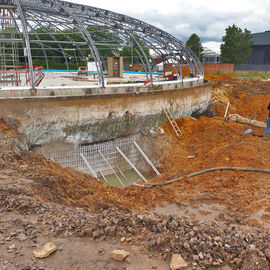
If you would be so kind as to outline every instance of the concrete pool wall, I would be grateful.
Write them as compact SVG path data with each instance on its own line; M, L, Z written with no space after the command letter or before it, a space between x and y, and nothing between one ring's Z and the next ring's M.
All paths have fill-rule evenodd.
M166 90L154 89L149 89L142 91L130 91L129 87L120 89L113 87L109 89L105 88L106 94L93 94L54 96L30 96L6 98L0 98L0 117L8 117L19 120L21 124L21 131L27 136L30 145L37 145L60 141L71 142L75 144L100 142L119 137L132 135L144 129L158 126L167 121L166 117L162 110L164 108L169 109L175 117L189 116L194 112L202 112L207 109L210 98L210 82L205 82L201 85L191 86L184 88L178 88L178 83L170 84L165 84ZM141 88L138 86L133 86L132 90ZM115 92L117 93L108 93L109 91ZM80 91L85 91L85 89L80 89Z

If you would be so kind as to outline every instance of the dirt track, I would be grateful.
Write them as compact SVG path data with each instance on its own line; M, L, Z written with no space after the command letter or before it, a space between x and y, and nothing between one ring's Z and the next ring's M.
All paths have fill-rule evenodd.
M15 121L3 120L0 123L1 135L0 166L1 170L0 183L3 199L8 194L23 194L43 203L57 203L70 207L88 208L90 212L96 215L102 214L105 209L119 209L118 216L127 211L134 214L147 211L163 214L172 214L179 219L183 218L193 222L203 222L209 224L216 220L220 227L244 225L265 229L270 229L270 178L269 174L235 171L218 171L190 178L185 177L180 181L169 185L153 188L145 188L134 186L123 189L105 186L85 174L76 171L70 168L64 169L57 164L47 161L41 156L35 153L14 151L14 145L19 146ZM245 117L255 116L258 121L264 121L268 114L267 107L270 100L270 82L259 80L240 80L224 76L220 78L213 78L213 102L212 107L218 116L214 118L201 117L198 121L192 118L180 118L177 122L183 134L179 141L175 135L170 125L166 124L162 127L166 133L152 138L146 138L159 154L161 177L150 179L150 183L158 183L210 167L215 156L224 149L242 137L244 131L250 127L226 121L223 116L227 102L231 103L229 113L237 113ZM269 154L270 140L264 140L260 137L249 135L239 143L216 158L214 166L235 166L270 169L270 158ZM154 250L161 253L165 260L169 258L161 245L155 243L151 246L144 244L148 250ZM184 250L185 258L191 263L195 260L194 269L200 265L209 268L211 264L199 263ZM5 215L10 202L6 201L5 205L0 206L0 214ZM164 240L170 248L169 254L177 251L172 244ZM245 248L244 244L239 246L235 256L241 256L239 250ZM230 265L235 269L241 268L241 263ZM139 230L132 230L132 234L139 234ZM17 180L9 184L9 178ZM12 206L16 212L20 206ZM121 233L125 235L126 225ZM0 226L5 227L7 223L3 222ZM57 213L61 214L61 209L57 209ZM32 215L31 211L27 211L27 215ZM266 247L261 247L265 254ZM110 265L109 270L116 266ZM191 249L190 253L195 252L200 253ZM159 220L158 214L154 219Z

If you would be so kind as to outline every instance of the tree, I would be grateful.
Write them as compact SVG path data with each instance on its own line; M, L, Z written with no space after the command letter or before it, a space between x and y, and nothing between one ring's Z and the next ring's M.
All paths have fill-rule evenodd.
M241 28L240 28L233 24L232 26L228 26L225 30L226 32L225 36L222 37L222 41L225 42L220 46L221 52L221 58L223 63L243 64L247 62L247 57L251 55L252 50L251 45L252 47L251 33L249 30L245 29L243 32Z
M200 39L197 34L193 33L189 38L186 43L186 45L190 47L195 54L197 55L201 62L203 58L203 49Z

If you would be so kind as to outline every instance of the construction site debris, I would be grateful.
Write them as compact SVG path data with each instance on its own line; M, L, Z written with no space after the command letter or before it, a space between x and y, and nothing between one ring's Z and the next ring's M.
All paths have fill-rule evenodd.
M188 265L186 261L184 260L180 254L173 254L170 262L170 269L173 270L177 270L186 269L184 268L188 267Z
M264 255L268 257L270 236L268 231L235 225L227 225L214 221L205 223L192 221L174 216L164 216L152 213L134 213L122 208L117 208L104 204L99 206L103 209L97 213L92 213L86 209L71 207L73 208L66 207L50 202L41 202L33 198L32 194L26 189L20 191L20 195L13 194L16 189L10 185L5 188L6 195L1 195L0 207L6 212L5 217L1 216L1 223L10 222L11 224L16 223L18 233L15 233L12 227L5 226L2 235L5 243L2 249L0 245L1 254L6 254L5 247L11 241L16 241L19 236L19 231L21 231L30 238L27 243L33 244L32 238L38 240L41 235L48 237L70 238L75 244L77 237L95 239L99 242L108 239L120 239L120 235L132 235L133 246L137 246L150 251L156 256L160 256L168 262L173 254L180 254L188 264L196 263L196 265L206 268L217 264L229 264L235 259L242 259L242 252L253 247L259 248ZM33 217L27 220L21 220L19 224L15 222L20 214L26 217ZM37 218L47 220L45 222L36 223L32 221ZM131 252L126 251L121 258L126 256ZM143 232L143 237L135 237L142 234ZM6 209L14 209L11 211L6 211ZM18 244L18 249L22 244ZM117 250L117 259L119 254Z
M229 116L229 120L232 121L243 124L252 126L256 127L263 128L265 129L266 127L266 123L261 122L251 119L245 118L237 114L230 114Z
M126 257L130 255L130 253L124 250L114 250L112 251L111 251L110 255L112 259L119 261L122 261L126 259Z
M158 169L162 175L147 180L152 184L182 177L181 181L151 189L143 189L137 185L121 189L105 186L89 175L77 171L71 168L63 168L56 163L47 161L42 155L24 150L23 138L18 130L19 125L7 119L0 119L0 260L6 269L28 269L42 267L46 269L72 269L70 265L56 266L55 258L61 253L57 253L48 259L46 266L42 265L40 260L32 260L32 250L49 239L58 244L58 240L71 242L69 249L68 242L62 252L71 251L74 245L84 247L88 238L94 242L93 255L108 257L100 268L117 269L116 262L109 257L110 249L125 249L130 253L138 255L144 252L147 259L156 260L149 263L155 267L165 261L167 266L159 269L168 269L172 254L180 254L190 267L197 269L269 269L270 253L269 249L270 209L270 186L269 175L262 172L257 172L234 170L214 170L192 177L186 177L194 172L209 168L214 157L242 137L247 125L224 120L224 113L227 102L230 101L229 114L238 113L249 119L252 115L262 122L268 114L267 106L270 95L270 81L240 81L229 77L221 81L213 81L213 94L216 88L228 98L226 103L217 100L213 105L217 116L213 118L201 117L196 121L189 117L176 120L183 134L178 140L169 122L163 126L165 133L146 138L149 148L153 148L159 163ZM216 167L243 168L259 168L266 171L270 168L269 141L248 134L244 139L214 160ZM103 248L104 253L97 253L97 243L114 243L113 247L107 250ZM81 258L74 261L83 269L88 269L90 263ZM136 256L133 257L131 266L135 265ZM31 255L21 257L23 253ZM152 269L149 265L143 269ZM129 243L126 239L132 239Z
M49 242L43 246L36 248L33 252L35 257L38 258L45 258L49 256L54 252L58 249L57 248L56 246L53 242Z
M245 250L241 255L242 265L241 269L246 270L266 270L270 268L269 262L266 258L266 257L259 249L253 248L251 249Z

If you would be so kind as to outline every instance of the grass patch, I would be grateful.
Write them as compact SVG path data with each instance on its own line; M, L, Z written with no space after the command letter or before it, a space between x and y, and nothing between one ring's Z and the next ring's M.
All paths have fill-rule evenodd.
M255 73L253 74L242 74L234 73L230 73L227 75L234 76L235 76L239 78L261 78L265 79L270 78L270 74Z

